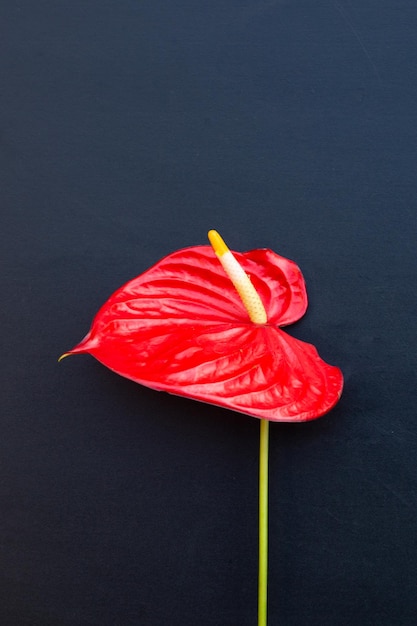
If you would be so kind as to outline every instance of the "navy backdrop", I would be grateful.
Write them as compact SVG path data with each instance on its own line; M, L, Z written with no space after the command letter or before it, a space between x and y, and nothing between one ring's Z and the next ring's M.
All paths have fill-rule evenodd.
M310 302L306 317L287 332L317 345L323 359L342 368L346 383L341 401L328 416L308 424L271 426L270 495L270 626L413 626L416 622L416 369L416 284L417 6L413 0L38 0L3 0L0 6L0 170L1 236L0 593L1 626L253 626L256 622L258 420L232 412L145 389L110 372L88 356L70 358L58 365L57 356L83 338L97 309L116 288L177 248L205 243L208 228L217 228L236 251L267 246L299 263L306 279Z

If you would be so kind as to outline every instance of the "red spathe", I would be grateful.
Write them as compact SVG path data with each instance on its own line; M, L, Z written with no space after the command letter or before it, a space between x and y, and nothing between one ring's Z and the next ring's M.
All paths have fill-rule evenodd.
M210 246L197 246L174 252L115 292L99 311L86 338L67 354L89 353L112 370L145 386L221 406L256 417L276 421L296 422L309 420L323 415L335 405L342 393L343 377L339 369L324 362L313 346L293 338L279 328L301 319L307 308L307 296L301 271L295 263L267 249L233 254L249 276L265 307L268 323L260 326L252 322L236 291Z

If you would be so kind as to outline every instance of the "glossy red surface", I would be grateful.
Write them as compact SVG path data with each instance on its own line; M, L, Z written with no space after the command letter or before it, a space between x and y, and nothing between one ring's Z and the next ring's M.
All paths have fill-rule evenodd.
M304 421L319 417L334 406L342 393L343 379L341 370L326 363L319 357L315 348L288 335L280 327L295 322L304 314L307 307L307 298L303 276L296 264L266 249L234 254L251 279L262 300L269 322L263 326L252 323L238 295L210 246L200 246L180 250L166 257L115 292L98 312L86 338L68 354L89 353L112 370L145 386L225 407L260 418L276 421Z

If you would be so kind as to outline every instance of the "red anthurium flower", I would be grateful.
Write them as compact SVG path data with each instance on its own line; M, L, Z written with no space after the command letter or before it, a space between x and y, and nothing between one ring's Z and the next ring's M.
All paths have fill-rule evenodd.
M217 405L267 420L293 422L314 419L332 408L341 395L343 383L342 371L320 359L315 348L286 334L281 328L300 319L307 309L307 297L303 277L296 264L265 248L243 253L230 252L216 231L210 231L209 236L212 246L191 247L172 253L115 292L97 313L89 332L82 342L66 354L88 353L114 371L145 386Z

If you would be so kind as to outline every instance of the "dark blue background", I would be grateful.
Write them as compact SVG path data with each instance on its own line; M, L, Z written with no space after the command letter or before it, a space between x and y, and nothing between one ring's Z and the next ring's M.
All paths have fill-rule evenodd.
M142 388L109 372L89 357L74 357L57 366L56 357L83 338L97 309L116 288L177 248L205 243L208 228L217 228L234 250L269 247L299 263L307 282L311 308L303 320L287 331L318 346L322 358L341 367L347 381L341 402L327 417L304 425L272 424L270 472L270 626L413 626L416 622L417 423L416 418L416 293L417 5L412 0L100 0L3 0L0 6L1 389L0 442L0 623L4 626L249 626L256 625L258 420Z

